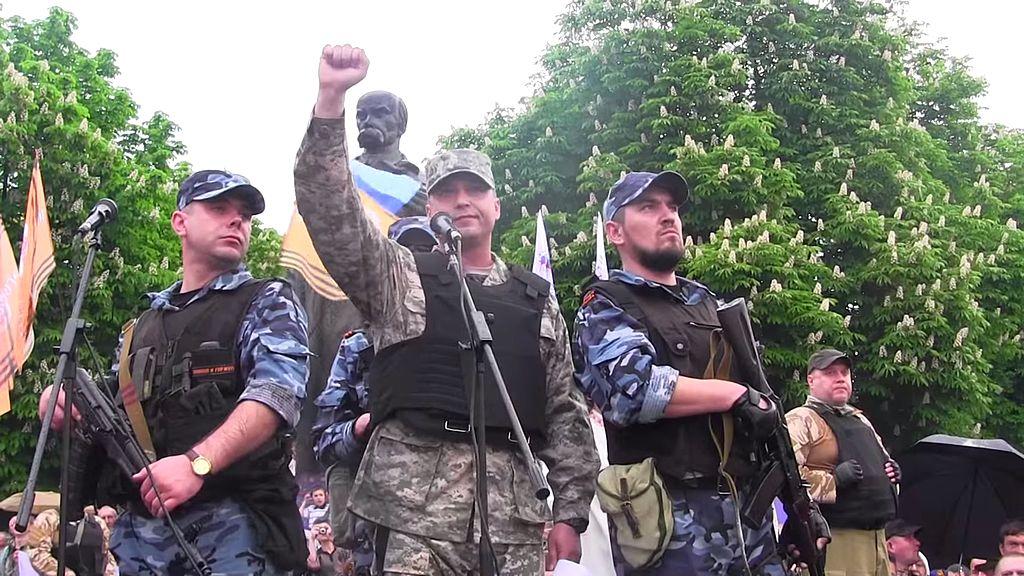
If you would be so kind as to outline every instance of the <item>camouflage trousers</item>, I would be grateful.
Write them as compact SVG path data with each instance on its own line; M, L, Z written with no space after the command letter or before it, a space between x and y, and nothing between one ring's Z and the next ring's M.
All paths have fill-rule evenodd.
M274 566L259 549L249 517L242 505L232 500L226 500L199 504L180 509L172 514L184 537L194 545L205 559L215 575L236 576L273 576L285 573ZM111 536L111 551L117 559L121 576L190 576L195 573L164 520L127 512L118 518Z
M479 549L477 543L453 542L431 539L391 530L387 537L387 545L382 568L384 576L395 575L440 576L470 576L479 574ZM495 544L493 545L501 576L538 576L544 573L544 553L542 544Z
M613 524L609 525L617 576L649 576L705 575L712 576L783 576L785 572L777 552L770 516L759 528L752 530L741 525L738 529L735 501L731 496L720 495L717 490L671 487L669 491L673 504L674 528L669 545L658 564L645 570L633 570L624 563L616 542L616 530Z

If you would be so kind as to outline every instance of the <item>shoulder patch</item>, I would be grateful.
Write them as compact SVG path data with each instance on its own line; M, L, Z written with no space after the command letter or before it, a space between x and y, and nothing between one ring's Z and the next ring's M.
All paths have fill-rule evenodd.
M597 295L595 290L592 289L587 291L582 300L581 307L585 307L595 299Z

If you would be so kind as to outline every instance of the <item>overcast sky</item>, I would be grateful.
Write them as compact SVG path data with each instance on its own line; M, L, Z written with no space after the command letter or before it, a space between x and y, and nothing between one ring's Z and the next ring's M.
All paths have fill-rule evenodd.
M496 105L514 105L529 93L528 80L540 70L536 63L548 43L555 41L556 19L566 3L562 0L522 0L498 3L493 0L436 0L429 2L391 0L266 3L221 0L162 2L65 0L57 4L73 13L80 23L75 40L89 50L105 47L117 53L121 74L116 83L130 90L144 117L161 110L181 127L180 138L188 148L187 160L197 168L224 168L248 176L267 196L268 210L261 219L284 232L293 204L292 162L315 99L317 63L322 46L327 43L351 43L365 48L371 60L370 74L351 99L368 90L389 90L405 98L411 115L402 150L417 164L435 151L437 139L454 127L479 124ZM1024 16L1024 3L1013 0L911 0L907 10L913 18L927 23L931 37L942 37L955 55L971 56L975 72L990 81L989 93L983 101L983 120L1024 128L1024 108L1019 103L1022 86L1017 49L1008 46ZM1 0L0 15L42 18L53 3L45 0Z

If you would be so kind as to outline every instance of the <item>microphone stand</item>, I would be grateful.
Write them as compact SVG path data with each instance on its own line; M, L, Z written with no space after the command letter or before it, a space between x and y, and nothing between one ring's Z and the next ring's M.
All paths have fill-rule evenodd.
M31 466L17 517L16 527L20 532L28 528L28 519L34 504L36 486L48 435L57 404L60 388L65 391L63 429L60 455L62 463L60 477L61 490L68 490L69 472L68 464L70 452L71 438L72 405L75 392L77 364L76 348L87 326L84 320L80 317L95 256L101 242L101 231L97 230L86 236L88 251L80 276L72 312L66 323L59 349L59 356L52 391L48 401ZM68 510L62 497L59 509L59 527L60 533L57 556L57 576L64 576L66 568L67 524Z
M488 370L492 376L507 412L520 453L527 467L530 480L536 499L546 501L551 491L536 459L531 450L493 352L493 339L486 317L476 306L463 273L461 237L450 237L444 244L449 260L449 268L455 271L460 287L463 315L471 341L462 345L466 350L474 350L476 370L465 374L467 382L467 390L471 391L470 426L475 448L477 496L476 500L481 532L479 556L481 576L492 576L497 573L497 563L491 544L488 525L488 491L486 461L486 437L484 376Z

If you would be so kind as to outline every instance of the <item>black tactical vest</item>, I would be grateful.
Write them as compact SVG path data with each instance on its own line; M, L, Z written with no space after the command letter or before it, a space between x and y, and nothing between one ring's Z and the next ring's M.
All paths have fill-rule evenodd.
M719 344L714 359L711 352L713 338L721 342L716 300L709 295L696 305L685 305L664 288L629 284L613 280L598 280L587 287L606 297L645 327L645 331L655 350L657 364L673 366L683 377L708 378L708 365L719 366L725 347ZM722 416L714 414L677 418L664 418L651 423L630 425L625 427L606 426L609 464L626 464L637 463L654 456L657 469L668 478L685 479L696 477L713 478L718 477L721 460L711 433L721 441L724 436ZM737 429L725 470L738 479L747 477L755 471L752 446Z
M468 442L469 407L466 374L476 370L474 351L465 348L469 335L463 318L458 278L447 266L448 258L439 252L414 254L426 301L426 325L422 336L387 347L377 353L368 376L372 419L378 423L394 415L412 428L434 435ZM511 270L512 278L503 284L486 286L472 280L467 282L476 307L487 316L493 339L493 350L522 426L534 446L543 441L545 428L546 372L540 353L539 333L543 310L551 287L547 281L515 265ZM484 371L485 417L489 439L509 442L510 420L489 370Z
M250 280L233 290L212 290L200 300L179 310L148 310L139 317L135 327L128 360L131 376L139 395L158 458L183 454L220 426L234 409L244 387L236 344L244 317L254 299L271 280ZM233 498L247 505L262 549L279 568L286 569L303 565L305 554L301 520L294 502L298 489L289 467L291 449L282 428L271 439L228 467L207 477L200 491L190 500L190 504ZM113 500L120 504L128 502L136 513L148 514L139 497L138 489L123 482Z
M879 445L874 432L869 426L853 415L842 415L824 406L813 404L810 408L820 415L833 432L837 442L840 462L853 459L860 463L863 471L863 479L854 485L837 490L836 502L832 504L820 503L821 511L832 527L865 530L875 530L883 528L885 523L896 517L896 499L894 487L886 475L884 468L887 457Z

